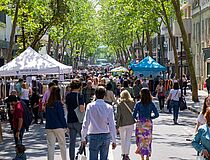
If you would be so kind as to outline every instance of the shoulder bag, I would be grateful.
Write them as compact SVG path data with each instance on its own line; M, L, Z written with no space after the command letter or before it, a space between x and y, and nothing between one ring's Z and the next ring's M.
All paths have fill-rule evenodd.
M182 111L188 108L187 107L186 101L184 97L180 97L179 101L180 111Z
M77 108L75 109L74 110L78 119L79 123L83 123L84 115L85 117L85 112L81 112L80 110L79 99L79 94L78 92L76 99L77 97Z
M126 107L127 108L131 115L132 117L132 112L128 105L124 102L123 102ZM133 117L134 121L135 123L136 121Z

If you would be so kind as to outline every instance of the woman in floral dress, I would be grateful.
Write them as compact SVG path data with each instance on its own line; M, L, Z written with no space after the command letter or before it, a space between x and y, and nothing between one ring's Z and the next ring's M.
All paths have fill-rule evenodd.
M153 129L152 120L160 116L157 109L155 105L152 101L152 97L148 88L142 88L140 94L141 97L139 103L138 101L134 108L133 117L137 120L136 129L136 142L137 148L136 153L141 155L141 159L144 160L144 159L146 155L146 160L149 160L149 158L151 155L152 134L152 127Z

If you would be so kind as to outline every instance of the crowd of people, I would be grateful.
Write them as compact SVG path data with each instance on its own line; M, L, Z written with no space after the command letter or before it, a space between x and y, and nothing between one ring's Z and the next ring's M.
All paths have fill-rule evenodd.
M41 93L37 83L33 83L32 87L28 87L24 80L20 79L10 94L7 100L9 110L8 111L11 127L14 134L16 148L22 148L23 153L25 152L24 143L24 133L26 129L24 122L25 117L24 112L24 105L33 113L33 123L41 126L46 119L45 124L48 153L48 160L54 160L54 154L56 138L60 147L61 157L62 160L67 160L66 145L66 135L69 134L69 156L70 160L74 160L76 156L76 139L79 134L81 138L81 146L85 147L89 142L89 160L98 160L98 155L100 155L100 160L107 160L108 156L110 143L112 142L112 149L116 148L116 137L118 133L121 141L121 152L123 160L129 160L131 138L135 126L136 146L136 154L139 154L142 160L149 160L151 156L152 133L153 127L152 120L159 117L159 111L152 101L153 97L158 97L160 112L164 112L165 104L169 103L168 111L173 114L173 123L178 125L179 104L179 100L181 96L181 92L179 86L179 82L175 80L165 80L158 76L154 78L151 75L148 79L135 77L128 74L123 74L117 77L110 74L104 74L90 73L88 74L74 75L70 81L70 85L66 86L63 91L57 80L54 80L48 84L48 88L45 93ZM209 125L209 118L207 109L210 104L209 98L205 98L203 110L199 116L196 128L196 133L199 132L199 126L203 124ZM204 156L208 157L209 148L199 147L202 132L193 139L193 145L198 152L202 152ZM19 151L17 151L17 156L20 156ZM23 159L27 157L23 154Z

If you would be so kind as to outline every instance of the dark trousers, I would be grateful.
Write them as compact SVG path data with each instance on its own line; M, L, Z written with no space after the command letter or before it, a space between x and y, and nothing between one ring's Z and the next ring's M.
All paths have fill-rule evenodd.
M74 123L70 123L68 124L69 132L70 141L69 148L69 154L70 160L75 160L75 156L76 140L77 134L80 134L81 137L81 134L82 124L78 122Z
M158 96L159 104L160 109L161 111L164 107L164 102L165 96Z
M16 146L18 144L22 144L22 141L25 130L25 128L22 128L19 133L19 140L16 136L17 129L13 128L13 132Z
M179 101L176 101L172 100L171 103L171 105L173 109L173 119L174 123L177 123L179 112Z
M38 119L39 111L38 113L39 108L38 107L34 107L36 108L33 108L34 120L35 123L38 123Z
M210 92L210 87L207 86L208 95Z

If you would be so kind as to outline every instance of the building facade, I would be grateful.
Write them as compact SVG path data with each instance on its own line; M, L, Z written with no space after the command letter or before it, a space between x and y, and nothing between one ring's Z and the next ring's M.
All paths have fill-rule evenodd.
M203 84L205 80L209 75L210 77L210 0L193 0L192 3L192 28L193 32L192 41L192 49L196 71L196 76L201 89L203 88Z
M0 62L3 58L4 61L4 57L6 57L7 50L9 47L10 36L12 27L12 21L11 17L7 16L5 13L1 12L0 13L0 60L1 58ZM1 63L0 65L2 65Z

